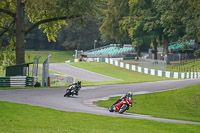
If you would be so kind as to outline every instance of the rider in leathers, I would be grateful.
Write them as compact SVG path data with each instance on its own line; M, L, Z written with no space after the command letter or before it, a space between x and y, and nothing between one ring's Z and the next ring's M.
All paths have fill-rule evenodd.
M113 105L115 105L122 101L124 99L129 98L127 97L132 97L132 94L133 93L129 92L125 94L114 103Z
M81 81L80 80L76 83L72 85L75 85L75 95L78 95L78 92L81 88Z

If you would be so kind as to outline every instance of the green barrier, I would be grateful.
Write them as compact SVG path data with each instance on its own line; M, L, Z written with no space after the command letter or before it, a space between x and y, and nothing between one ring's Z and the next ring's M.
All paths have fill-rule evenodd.
M34 85L34 77L18 76L13 76L11 77L0 77L0 87L33 87Z

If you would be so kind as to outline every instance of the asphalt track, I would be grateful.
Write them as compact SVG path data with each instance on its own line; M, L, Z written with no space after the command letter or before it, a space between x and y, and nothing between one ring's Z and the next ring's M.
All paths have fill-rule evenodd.
M114 78L99 74L91 72L86 70L71 66L71 65L64 63L51 63L49 66L50 69L54 71L69 75L73 77L74 77L88 81L112 81L121 80L119 79Z
M121 95L127 92L127 91L131 91L135 94L151 93L168 90L198 84L200 83L200 80L171 80L169 81L148 82L144 83L124 84L112 85L96 86L84 87L79 91L79 96L69 97L63 97L65 92L65 88L52 88L40 89L8 90L4 90L0 91L0 101L6 101L25 104L50 108L58 110L74 112L79 112L95 114L100 115L105 115L115 117L123 117L140 119L144 119L162 122L176 123L189 124L195 124L200 125L200 122L196 122L177 120L158 118L146 115L133 114L129 113L120 114L116 113L111 113L105 108L98 107L93 104L93 101L102 99L106 99L109 97L114 96ZM134 95L133 98L134 100Z

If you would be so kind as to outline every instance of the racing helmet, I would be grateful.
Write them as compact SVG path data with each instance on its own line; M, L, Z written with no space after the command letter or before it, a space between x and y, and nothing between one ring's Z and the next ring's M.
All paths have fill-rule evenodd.
M127 94L128 97L132 97L132 93L129 91Z
M80 84L81 86L81 81L80 80L77 82L79 86Z

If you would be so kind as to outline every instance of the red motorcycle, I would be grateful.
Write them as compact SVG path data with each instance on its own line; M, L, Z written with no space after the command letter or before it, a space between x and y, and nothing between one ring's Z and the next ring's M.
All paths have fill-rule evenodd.
M132 108L132 97L129 97L125 99L121 99L123 100L121 101L115 105L112 105L109 109L110 112L115 112L113 111L118 112L121 114L127 110L128 110L131 105Z

